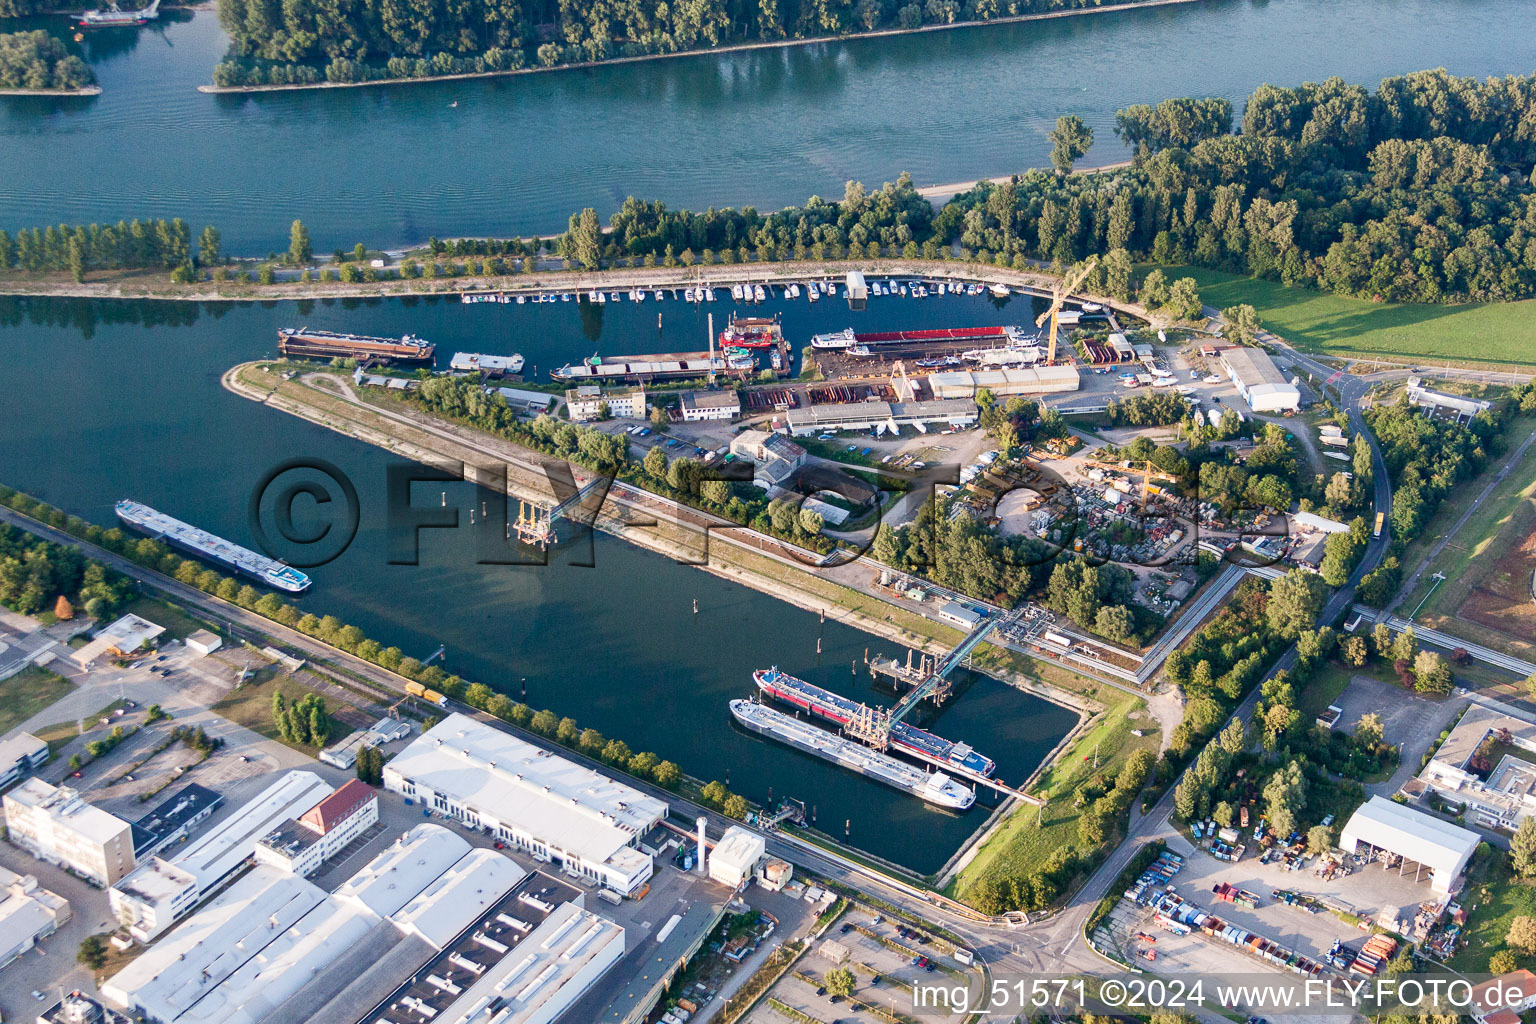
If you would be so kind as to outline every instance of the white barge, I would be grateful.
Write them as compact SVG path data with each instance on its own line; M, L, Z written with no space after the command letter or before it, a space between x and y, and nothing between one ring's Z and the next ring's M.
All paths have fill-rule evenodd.
M732 715L743 727L854 771L864 776L920 798L937 806L955 810L967 810L974 802L976 793L942 772L928 772L751 700L739 699L728 702Z
M272 587L292 593L298 593L307 589L312 581L306 574L286 564L240 546L135 501L121 500L115 506L116 515L123 523L189 554L217 563Z

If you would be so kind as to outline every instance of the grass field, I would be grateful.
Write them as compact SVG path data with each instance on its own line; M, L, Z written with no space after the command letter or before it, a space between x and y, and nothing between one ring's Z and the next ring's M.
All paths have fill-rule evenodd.
M253 678L210 707L213 713L299 751L312 754L318 749L311 745L288 742L280 736L272 715L273 692L281 692L290 706L313 691L289 676L279 674L269 667L257 672ZM356 709L340 703L331 697L323 695L327 711L335 720L351 710L356 718ZM337 721L329 742L341 740L349 727Z
M1392 357L1414 361L1438 361L1459 365L1470 363L1536 365L1536 300L1501 304L1434 305L1373 303L1202 268L1164 268L1169 277L1195 277L1203 302L1218 309L1247 302L1256 309L1264 325L1301 350L1319 354Z
M6 733L72 691L73 685L57 674L39 666L31 665L12 677L0 683L0 734Z
M1467 927L1467 945L1447 962L1453 969L1464 972L1486 972L1491 954L1507 947L1505 941L1511 921L1517 916L1536 916L1536 887L1514 876L1506 852L1495 850L1475 858L1461 899L1463 903L1476 903Z
M140 597L123 608L119 614L132 613L164 627L166 631L161 642L172 638L182 640L188 635L200 629L206 628L203 622L192 617L178 607L153 597Z
M1020 806L984 842L973 859L945 890L950 895L963 898L968 889L988 877L1026 874L1042 865L1056 851L1067 846L1083 847L1076 828L1080 810L1073 806L1076 788L1103 772L1113 779L1127 758L1138 749L1158 750L1160 733L1155 722L1144 713L1145 703L1131 695L1105 686L1098 700L1107 706L1105 712L1046 769L1029 791L1049 801L1042 812L1031 806ZM1148 736L1132 736L1132 729L1150 729Z

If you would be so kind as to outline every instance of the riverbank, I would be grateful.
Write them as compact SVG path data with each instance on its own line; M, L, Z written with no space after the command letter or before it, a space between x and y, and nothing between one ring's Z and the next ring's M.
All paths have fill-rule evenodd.
M1130 9L1151 8L1198 3L1203 0L1121 0L1121 2L1103 6L1008 16L990 19L917 26L910 28L893 27L849 34L731 44L717 47L691 49L665 54L651 54L537 67L416 77L396 77L357 82L324 82L297 84L224 86L205 84L197 87L199 92L211 95L373 87L459 80L501 78L550 72L588 70L615 65L636 64L698 56L733 54L811 46L861 39L905 36L1116 12Z
M90 97L102 94L102 88L98 85L94 85L71 90L45 89L0 88L0 97L17 96L52 97L70 98L75 97Z

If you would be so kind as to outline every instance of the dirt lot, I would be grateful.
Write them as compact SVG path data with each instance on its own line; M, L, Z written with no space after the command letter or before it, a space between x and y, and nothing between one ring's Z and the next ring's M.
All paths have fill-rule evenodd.
M1532 575L1536 570L1536 506L1524 503L1501 532L1500 540L1518 538L1518 542L1495 546L1502 554L1489 560L1485 569L1470 582L1469 594L1458 610L1459 617L1504 634L1513 641L1526 640L1536 635L1536 601L1532 597Z

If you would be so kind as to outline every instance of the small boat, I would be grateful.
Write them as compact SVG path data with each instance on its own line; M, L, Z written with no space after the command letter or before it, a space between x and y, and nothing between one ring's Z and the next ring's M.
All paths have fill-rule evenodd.
M620 293L616 291L612 291L609 296L610 301L616 302L620 301Z
M808 286L807 293L808 301L811 303L818 301L818 290L814 284Z
M523 304L527 301L524 295L519 294L515 300L517 304Z
M691 287L685 288L685 300L689 302L694 302L694 291Z
M737 301L742 301L742 285L738 283L732 285L732 298Z
M829 297L835 297L836 293L836 287L835 283L829 282L824 285L825 294Z
M662 301L664 298L664 292L660 289L655 289L653 292L653 296L656 301Z
M1009 289L1006 285L994 284L990 286L990 293L995 297L1008 297L1011 293Z
M561 302L567 302L572 300L572 294L568 292L561 294Z
M908 290L906 284L899 285L899 291L900 295L905 296L908 294Z
M762 285L758 285L754 287L754 301L761 302L765 300L765 291Z
M770 365L773 370L780 371L783 369L783 358L780 350L776 348L771 350L770 357Z
M1094 302L1083 302L1081 305L1081 310L1086 313L1094 313L1102 311L1103 307L1099 304Z

